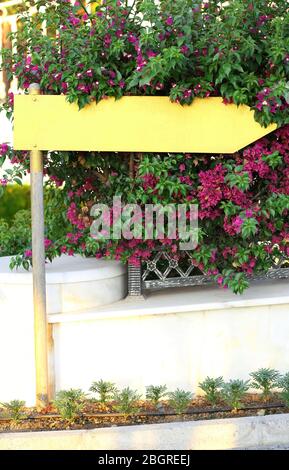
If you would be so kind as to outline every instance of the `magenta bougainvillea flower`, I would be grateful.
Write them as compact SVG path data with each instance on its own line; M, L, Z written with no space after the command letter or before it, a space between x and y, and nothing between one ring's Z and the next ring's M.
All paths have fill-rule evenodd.
M183 104L191 104L195 97L222 96L225 103L247 104L254 112L256 118L263 126L275 121L279 126L288 123L288 84L289 78L288 31L289 12L287 0L272 2L261 0L257 2L233 0L220 6L218 2L204 2L200 0L178 0L177 4L163 0L157 1L136 2L130 7L123 1L99 4L90 14L83 2L55 1L47 13L36 13L31 20L23 13L25 20L14 39L18 43L32 45L25 55L17 46L4 52L3 68L18 80L20 89L27 89L32 82L39 82L43 93L66 94L70 101L77 101L80 107L108 96L120 97L127 94L142 95L168 95L172 101ZM44 40L42 35L31 35L31 31L39 26L40 31L45 19L50 25L53 21L58 34L51 34ZM115 77L108 77L109 71L113 71ZM234 29L230 19L234 17ZM75 76L80 79L76 83Z
M3 67L10 78L17 78L21 92L35 82L39 83L43 94L65 94L69 102L77 102L80 108L108 97L120 98L125 95L166 95L174 102L189 106L196 98L222 96L225 107L233 103L248 105L254 113L255 119L264 126L274 122L280 127L276 132L233 155L135 155L133 167L127 154L87 152L51 152L45 156L44 169L50 192L53 196L46 208L50 221L47 225L45 246L48 259L64 254L111 258L136 265L150 258L155 249L163 247L178 261L183 255L179 249L179 234L173 240L165 230L161 239L133 239L106 237L108 228L103 228L103 240L93 240L90 236L91 217L90 210L94 203L100 201L111 206L115 194L121 195L123 203L136 203L144 210L145 204L198 204L199 245L191 254L195 272L213 277L220 286L242 292L248 285L246 276L269 270L275 259L289 258L289 89L289 34L287 26L289 19L288 0L269 1L233 0L225 3L181 0L177 2L135 2L132 10L125 1L103 2L90 14L81 2L55 0L47 18L37 12L32 19L26 18L14 39L19 44L29 44L29 52L16 47L3 52ZM12 173L1 175L0 190L29 172L29 158L27 152L15 152L5 143L0 146L0 164L8 158L13 165ZM15 265L31 262L30 240L16 258ZM44 19L54 22L57 33L46 36L39 34ZM3 107L13 117L13 95ZM105 222L109 225L114 215L109 211Z

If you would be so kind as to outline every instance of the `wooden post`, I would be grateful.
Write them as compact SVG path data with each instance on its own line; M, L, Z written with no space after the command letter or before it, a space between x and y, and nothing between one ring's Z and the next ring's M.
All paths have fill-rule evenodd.
M48 332L46 308L46 289L45 266L44 226L44 210L43 187L43 163L42 152L35 147L30 153L31 187L31 202L32 224L32 253L33 275L34 325L35 357L36 379L36 401L37 407L42 408L48 405L49 384L48 377ZM37 103L37 97L40 93L40 88L38 84L32 84L29 89L29 94L36 97L32 99Z
M48 322L48 400L51 401L55 398L55 372L54 351L54 346L53 327L54 325L50 323L50 325Z

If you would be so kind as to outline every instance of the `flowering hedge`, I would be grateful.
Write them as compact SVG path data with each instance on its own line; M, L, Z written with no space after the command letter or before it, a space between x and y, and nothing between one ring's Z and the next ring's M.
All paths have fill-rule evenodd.
M275 122L279 125L288 123L289 83L289 16L288 1L269 2L265 0L212 0L208 1L198 0L137 0L130 2L123 0L105 0L89 15L82 1L55 0L48 3L41 0L27 2L38 7L39 13L31 18L25 11L21 14L22 28L18 33L10 35L13 43L19 47L4 53L4 65L10 78L18 77L20 87L26 89L31 82L39 82L43 93L54 94L65 93L70 101L77 101L81 107L94 100L98 101L107 96L119 98L125 94L142 95L169 95L172 100L189 105L196 96L202 97L222 95L225 102L246 103L255 111L256 119L264 125ZM48 35L42 35L42 27L45 20Z
M189 105L195 97L222 95L225 102L246 103L254 110L256 119L264 126L274 121L283 128L233 156L149 154L135 157L133 169L128 155L111 153L51 152L45 156L45 173L49 177L47 185L61 188L62 203L66 208L63 217L66 233L47 236L45 244L49 260L62 253L111 258L138 264L141 258L148 259L154 249L164 245L177 258L182 256L177 242L165 236L163 240L95 240L90 237L90 210L95 202L111 204L114 195L121 195L124 203L199 204L199 247L191 253L196 269L211 276L222 286L241 293L248 285L247 275L267 271L277 259L289 257L288 213L289 207L289 125L288 101L289 47L289 21L288 2L269 3L265 0L219 1L164 0L156 4L151 0L135 1L133 10L123 1L106 1L90 16L80 1L74 6L65 0L51 2L45 13L40 12L32 19L22 13L23 29L11 38L19 43L17 52L4 51L4 65L10 75L18 77L20 88L27 88L31 82L39 82L44 94L66 94L69 101L77 101L80 107L108 96L119 98L123 95L169 95L172 100ZM0 147L0 163L9 158L14 168L1 180L3 185L29 171L29 158L26 152L15 152L5 144ZM31 249L28 247L13 260L13 266L23 264L26 268L31 260ZM49 202L46 208L48 221L54 218L57 204ZM37 27L45 19L49 35L43 35ZM4 107L13 118L13 95Z
M247 275L267 271L277 259L289 257L289 222L288 218L289 202L289 125L232 156L219 156L182 154L166 155L147 154L135 162L134 175L130 174L129 159L123 155L96 153L51 153L45 160L45 171L50 177L48 185L58 186L61 190L68 226L64 236L46 240L47 257L52 258L62 253L71 254L80 253L86 256L106 257L138 264L140 259L148 259L155 248L164 246L179 259L182 255L176 241L165 236L163 240L95 240L90 237L90 228L92 221L90 210L95 202L106 203L111 206L114 195L121 195L123 203L135 203L139 205L161 203L165 205L174 203L199 204L199 231L200 245L192 252L193 262L197 270L212 276L221 285L230 287L236 292L241 292L248 286ZM16 266L31 260L31 249L15 258ZM47 219L55 217L58 203L47 207ZM29 162L27 156L21 163L22 169L28 169ZM14 151L10 149L10 155L15 159Z

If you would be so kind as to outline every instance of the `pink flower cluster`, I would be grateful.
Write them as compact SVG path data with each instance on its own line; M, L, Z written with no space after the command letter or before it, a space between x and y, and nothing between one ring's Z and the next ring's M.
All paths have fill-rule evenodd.
M216 207L223 197L223 190L226 172L226 171L222 164L217 164L214 169L212 169L205 171L201 171L199 174L199 179L201 184L200 188L198 192L198 197L202 209L206 209Z
M264 109L268 109L270 113L274 114L278 111L279 105L276 99L272 94L272 90L269 88L264 88L261 92L257 94L257 98L256 109L260 111L263 111Z

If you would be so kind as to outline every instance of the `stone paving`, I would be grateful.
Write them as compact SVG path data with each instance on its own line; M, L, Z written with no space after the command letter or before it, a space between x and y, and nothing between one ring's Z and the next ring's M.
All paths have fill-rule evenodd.
M248 451L255 450L289 450L289 443L284 445L279 445L268 447L261 447L241 449L239 450L250 450Z

